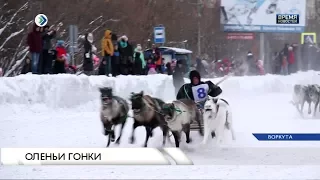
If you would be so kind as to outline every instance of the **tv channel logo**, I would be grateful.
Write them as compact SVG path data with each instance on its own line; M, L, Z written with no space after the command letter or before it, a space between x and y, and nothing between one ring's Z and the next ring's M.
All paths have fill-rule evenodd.
M299 24L299 14L277 14L276 17L276 24Z
M48 23L48 19L46 15L42 14L38 14L35 18L35 22L37 26L42 27L43 27Z

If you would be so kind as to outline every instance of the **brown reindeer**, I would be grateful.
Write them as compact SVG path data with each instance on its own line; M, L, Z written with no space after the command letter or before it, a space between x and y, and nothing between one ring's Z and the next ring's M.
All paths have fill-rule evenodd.
M149 138L152 136L152 132L156 127L160 126L163 132L163 145L165 145L166 139L168 132L168 128L165 121L163 115L159 112L161 112L161 106L165 103L161 100L156 98L154 98L148 95L144 95L144 94L143 90L139 93L132 93L130 99L132 103L133 116L134 120L133 129L131 138L131 142L132 144L135 140L134 135L134 130L139 126L145 126L146 130L146 138L144 146L147 147L147 143Z

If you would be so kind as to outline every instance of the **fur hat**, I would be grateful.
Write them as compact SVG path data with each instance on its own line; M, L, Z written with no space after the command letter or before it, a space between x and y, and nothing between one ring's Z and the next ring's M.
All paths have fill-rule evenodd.
M122 35L120 39L122 39L126 41L128 41L128 37L125 35L123 35L123 37Z
M195 77L197 77L199 80L200 82L201 78L200 73L198 71L194 70L190 72L189 75L189 79L191 80Z

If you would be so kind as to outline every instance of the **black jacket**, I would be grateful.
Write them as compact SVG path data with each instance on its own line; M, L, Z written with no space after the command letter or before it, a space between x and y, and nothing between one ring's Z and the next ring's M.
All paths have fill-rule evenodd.
M122 48L119 42L118 45L118 50L120 54L120 56L123 56L132 57L134 53L132 45L128 42L127 41L127 46L123 48L123 46Z
M169 75L173 75L173 71L171 67L171 63L167 63L166 66L168 76Z
M88 36L88 32L85 36L84 49L84 54L83 69L85 71L93 71L94 67L93 68L92 53L92 44L87 40ZM86 57L86 53L89 53L89 58Z
M48 32L43 32L42 34L43 50L50 50L52 48L51 44L51 40L55 37L56 33L56 31L53 32L53 33L49 35Z
M194 100L192 89L193 86L198 86L196 85L193 85L190 83L183 85L180 89L176 97L177 100L182 99L190 99ZM212 96L210 97L215 97L221 94L222 93L222 89L218 86L214 84L210 81L205 81L207 82L201 82L198 85L203 84L207 84L209 88L207 95Z
M105 71L106 61L106 60L107 59L103 58L99 65L98 71L98 75L106 75Z
M257 75L258 73L258 69L256 65L255 60L253 55L247 55L247 61L249 68L249 75Z

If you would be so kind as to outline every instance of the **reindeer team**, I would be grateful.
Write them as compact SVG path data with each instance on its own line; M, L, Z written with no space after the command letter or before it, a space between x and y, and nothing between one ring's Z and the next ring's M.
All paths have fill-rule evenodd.
M132 117L134 121L132 135L131 133L130 143L134 143L135 139L134 135L135 129L139 126L144 126L146 130L146 136L144 144L144 147L147 147L148 141L151 136L154 129L160 127L163 133L163 147L166 143L166 139L169 137L170 131L174 139L176 148L180 146L182 132L184 132L186 136L186 143L192 142L192 138L190 137L191 125L194 121L196 123L199 129L199 133L203 138L202 144L206 144L209 139L216 139L217 146L222 141L226 130L230 130L232 135L232 139L235 140L235 136L232 125L232 115L229 104L226 100L217 97L222 91L218 86L209 81L205 82L200 81L200 76L198 72L192 71L190 74L191 83L182 86L176 97L183 96L183 98L179 98L170 103L166 103L160 99L147 95L142 91L138 93L132 93L129 99L131 103L131 109L133 113ZM106 87L104 88L100 88L101 100L101 119L104 129L104 135L108 136L108 140L107 147L109 147L111 141L119 144L123 128L128 116L129 108L129 103L124 99L114 95L111 88ZM120 134L115 140L114 127L120 124L121 126ZM202 93L205 91L207 92L207 96L195 98L195 92ZM203 121L204 129L201 125ZM201 103L197 102L200 98Z

